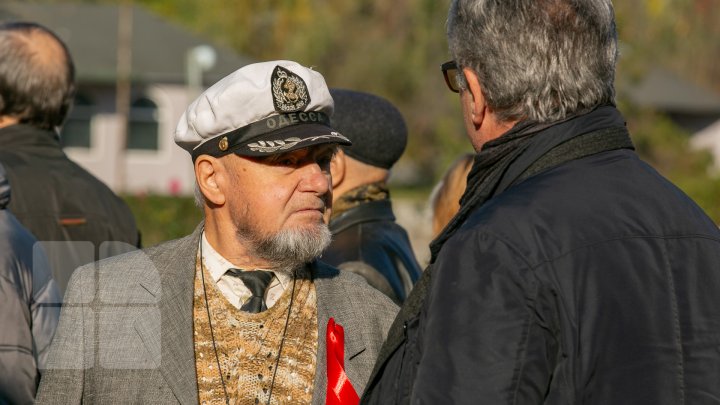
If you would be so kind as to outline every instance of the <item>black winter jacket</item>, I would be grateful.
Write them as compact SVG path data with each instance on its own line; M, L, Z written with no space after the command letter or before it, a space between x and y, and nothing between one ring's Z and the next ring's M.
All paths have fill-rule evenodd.
M22 124L0 128L0 161L5 167L14 194L9 208L23 225L41 242L54 241L73 242L43 244L53 269L53 276L62 293L72 272L80 265L127 251L139 245L139 235L133 215L127 205L104 184L72 161L64 154L54 133ZM121 243L103 244L107 241L116 241Z
M357 206L349 209L330 221L329 227L333 235L333 241L323 254L322 261L345 270L355 271L366 277L369 283L379 289L398 303L402 303L420 275L421 269L414 255L407 233L395 220L390 199L363 202ZM356 262L365 263L365 267L351 264Z
M720 231L695 203L627 148L597 153L551 167L513 185L473 210L462 226L443 245L430 271L426 270L394 324L363 399L363 403L476 404L720 404ZM598 112L578 118L581 125L570 125L571 137L582 134L586 121L597 119ZM506 172L519 171L516 164L529 164L522 154ZM542 142L543 133L559 129L551 128L533 136L531 143Z

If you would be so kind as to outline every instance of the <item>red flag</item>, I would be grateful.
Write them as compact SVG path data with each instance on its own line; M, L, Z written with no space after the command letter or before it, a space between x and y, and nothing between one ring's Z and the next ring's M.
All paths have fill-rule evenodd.
M357 405L359 402L359 397L346 374L344 368L344 329L340 324L336 324L333 318L330 318L327 325L326 334L327 362L327 384L326 405Z

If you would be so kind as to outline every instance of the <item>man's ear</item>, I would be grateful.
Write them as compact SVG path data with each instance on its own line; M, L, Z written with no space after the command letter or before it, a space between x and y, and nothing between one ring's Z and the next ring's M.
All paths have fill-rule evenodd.
M476 73L471 69L466 67L462 69L467 85L467 90L466 90L471 97L470 103L471 118L474 124L478 127L480 126L487 112L487 105L486 105L480 82Z
M331 161L330 165L330 169L332 181L332 186L334 190L344 179L346 170L346 156L342 148L338 148Z
M220 185L222 181L222 177L226 175L224 166L219 159L208 155L201 155L194 161L194 167L196 179L200 190L208 202L221 207L225 202L225 195Z

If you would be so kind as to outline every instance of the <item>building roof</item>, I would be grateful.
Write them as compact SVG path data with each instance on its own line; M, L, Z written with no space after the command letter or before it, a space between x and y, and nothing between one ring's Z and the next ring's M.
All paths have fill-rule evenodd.
M627 95L631 101L643 107L647 107L666 112L699 114L720 113L720 96L709 89L700 87L689 81L685 80L665 69L655 68L644 75L636 82L625 86L623 93Z
M116 68L119 6L115 5L85 4L61 4L4 2L0 6L0 21L25 21L36 22L49 28L65 41L73 57L79 82L109 83L116 81ZM213 44L179 26L169 22L139 6L134 5L133 12L132 53L132 81L137 82L151 82L184 83L186 79L185 64L187 51L198 45L211 45L216 49L217 59L214 67L205 73L203 79L207 83L212 83L252 61L228 48Z

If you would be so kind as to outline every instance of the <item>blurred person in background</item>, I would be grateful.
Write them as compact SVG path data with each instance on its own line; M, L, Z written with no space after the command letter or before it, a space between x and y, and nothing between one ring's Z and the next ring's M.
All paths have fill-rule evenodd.
M334 104L322 74L291 61L271 61L244 66L210 87L187 108L176 129L175 142L190 154L205 219L191 235L141 251L113 257L77 270L70 282L61 319L38 395L39 404L120 403L212 403L327 404L356 403L369 376L379 348L398 307L355 274L340 271L317 260L332 237L324 220L331 203L330 162L338 144L349 144L348 139L329 126Z
M466 131L477 154L458 213L431 245L431 261L392 326L362 403L465 404L720 404L720 229L690 198L641 159L634 150L623 116L615 107L614 78L618 47L614 10L610 0L452 0L447 22L447 34L452 60L441 67L451 91L458 92Z
M335 105L335 111L332 121L332 126L353 142L352 146L342 146L333 159L331 166L333 194L332 213L328 224L333 235L333 241L323 254L322 260L332 265L363 275L370 284L390 297L397 303L402 303L418 278L421 272L405 229L396 222L387 182L392 168L404 152L407 142L407 129L404 119L398 109L387 100L369 93L342 89L330 89Z
M54 282L46 259L41 249L34 249L36 239L21 225L7 208L11 197L11 190L2 165L0 165L0 359L0 404L21 405L33 403L41 372L45 365L48 349L56 328L60 311L58 303L62 299Z
M76 89L74 65L70 54L64 43L47 28L31 22L7 22L0 24L0 149L0 160L5 166L8 179L13 189L13 198L9 207L19 220L45 247L52 269L54 278L62 294L74 268L97 259L98 255L105 257L126 251L141 244L133 215L127 205L104 184L68 158L62 150L59 135L60 129L71 108ZM52 243L62 240L69 243Z
M437 237L460 209L460 200L466 188L466 184L467 176L472 167L475 154L467 153L462 155L453 162L433 190L430 197L430 206L432 214L432 234L433 238Z

